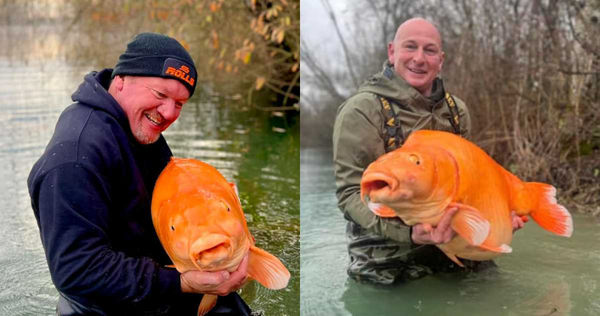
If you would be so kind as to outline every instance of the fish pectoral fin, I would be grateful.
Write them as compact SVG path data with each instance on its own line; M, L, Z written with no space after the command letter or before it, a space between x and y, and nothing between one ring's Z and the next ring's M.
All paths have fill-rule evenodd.
M204 294L199 306L198 311L198 316L202 316L208 313L216 304L217 300L217 296L215 295L208 294Z
M460 203L452 203L447 207L458 207L458 212L452 217L451 226L453 230L470 244L476 246L481 245L486 239L490 231L490 224L481 214L479 210L470 206Z
M510 253L512 252L512 248L508 245L506 244L502 244L498 246L490 244L492 243L486 241L482 244L478 246L481 248L490 251L500 253Z
M396 213L390 208L382 204L378 203L368 202L367 206L373 213L381 217L397 217Z
M290 274L286 267L282 264L280 260L271 254L255 246L250 246L249 259L247 271L248 271L248 276L255 280L267 288L272 289L281 289L286 287L290 278Z

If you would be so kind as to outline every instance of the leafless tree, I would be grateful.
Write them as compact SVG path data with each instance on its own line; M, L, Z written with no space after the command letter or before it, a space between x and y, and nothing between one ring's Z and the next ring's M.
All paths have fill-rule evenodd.
M307 42L301 45L303 89L311 95L302 94L301 102L303 111L302 128L304 146L329 144L337 106L356 91L357 84L379 70L386 55L386 43L391 41L397 26L410 17L421 16L434 22L442 32L443 48L446 53L443 75L448 90L467 102L473 118L475 140L497 160L523 178L551 182L575 196L581 195L583 185L600 197L600 112L600 0L569 0L557 1L531 0L485 1L465 0L443 1L429 0L402 2L385 0L353 3L343 14L323 0L334 32L340 40L339 55L346 56L345 67L336 67L329 56L317 55Z

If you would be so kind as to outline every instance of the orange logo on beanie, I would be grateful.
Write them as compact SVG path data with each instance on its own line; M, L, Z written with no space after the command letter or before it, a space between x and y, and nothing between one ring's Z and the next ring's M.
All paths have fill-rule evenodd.
M194 88L195 82L195 72L193 68L192 69L188 66L184 64L180 61L172 58L166 58L163 68L163 75L175 77L180 79L187 83Z
M189 68L185 66L181 66L178 70L172 67L168 67L166 71L165 72L166 75L171 75L179 78L187 82L191 85L193 86L194 84L194 78L190 78L189 74Z

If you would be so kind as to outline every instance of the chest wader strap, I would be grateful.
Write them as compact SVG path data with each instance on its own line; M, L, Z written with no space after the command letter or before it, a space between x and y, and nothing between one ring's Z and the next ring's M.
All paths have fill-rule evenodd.
M390 103L386 98L382 96L377 96L381 104L384 117L385 121L384 132L384 138L385 152L389 152L400 147L404 141L403 136L402 128L400 124L400 120L396 118L396 115Z
M452 96L447 92L446 91L445 96L446 104L448 105L449 113L450 113L450 117L449 121L453 128L455 134L460 135L460 123L458 109L454 100Z
M378 95L385 121L384 132L384 136L385 152L389 152L400 147L404 143L403 133L400 120L396 115L391 104L390 104L389 100L382 96ZM445 93L445 99L450 115L449 121L454 130L454 134L460 135L460 122L458 108L454 99L449 93Z

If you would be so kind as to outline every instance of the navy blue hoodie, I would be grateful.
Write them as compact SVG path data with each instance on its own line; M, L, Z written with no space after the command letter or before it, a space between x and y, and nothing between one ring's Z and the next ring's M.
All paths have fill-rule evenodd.
M172 154L162 134L157 142L149 145L141 145L133 138L126 115L118 103L107 91L112 69L89 73L72 97L75 103L66 108L59 118L54 134L41 158L36 162L28 178L28 187L52 279L59 292L80 304L111 314L124 314L128 311L165 310L169 304L180 301L182 297L195 309L201 297L181 294L179 273L175 270L162 267L170 262L153 229L150 209L153 186L159 174L168 162Z

